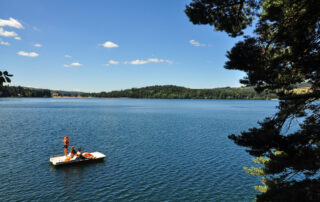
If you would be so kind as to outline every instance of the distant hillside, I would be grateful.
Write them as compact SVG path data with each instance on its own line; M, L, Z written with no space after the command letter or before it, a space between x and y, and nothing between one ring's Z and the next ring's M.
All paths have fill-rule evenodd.
M223 88L203 89L193 89L171 85L166 85L162 86L152 86L140 88L134 88L125 90L108 92L94 93L86 93L81 96L88 97L104 97L117 98L121 97L134 98L157 98L180 99L268 99L275 99L278 97L274 94L270 94L262 93L260 94L256 93L252 87L243 87L235 88L227 87Z
M155 85L157 86L152 86L140 88L135 88L117 91L94 93L88 93L72 91L53 90L24 87L6 86L0 87L0 97L86 97L109 98L119 98L123 97L128 98L153 98L176 99L261 99L266 100L275 99L279 98L275 94L269 93L264 92L259 94L255 91L253 87L237 87L239 88L231 87L218 88L206 89L194 89L188 88L172 85L163 85L165 86ZM294 92L298 94L307 93L310 89L310 84L298 84Z
M16 86L3 86L1 87L0 88L0 97L52 97L52 95L65 96L75 97L80 96L85 93L81 92L71 91L53 90L37 88L28 87Z
M19 87L13 86L0 86L0 97L51 97L51 91L47 89L40 89L30 88L18 86Z

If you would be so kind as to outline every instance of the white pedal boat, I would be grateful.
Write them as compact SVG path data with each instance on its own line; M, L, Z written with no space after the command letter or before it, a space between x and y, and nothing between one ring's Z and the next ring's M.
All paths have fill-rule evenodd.
M65 156L54 156L50 157L50 160L51 164L55 166L64 165L74 164L88 162L102 161L102 160L107 156L99 152L93 152L91 153L94 157L95 158L87 159L81 159L74 157L67 161L66 160L65 162L66 158Z

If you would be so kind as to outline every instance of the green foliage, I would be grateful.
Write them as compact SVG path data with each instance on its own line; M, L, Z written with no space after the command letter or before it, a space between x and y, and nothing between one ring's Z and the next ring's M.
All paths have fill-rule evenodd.
M128 90L114 91L106 93L106 92L85 94L81 96L94 97L113 97L144 98L158 98L181 99L274 99L278 97L274 94L268 94L264 92L259 94L255 92L253 88L247 87L237 88L233 88L225 87L227 88L204 89L193 89L187 88L171 85L167 85L165 86L152 86L141 88L133 88Z
M204 0L195 0L187 6L185 11L187 15L192 22L196 24L209 24L214 26L216 30L225 31L233 37L243 34L242 30L252 23L258 5L255 0L237 0L239 1L231 0L210 0L212 1Z
M50 90L44 89L39 89L27 88L19 86L18 87L10 86L0 86L0 97L51 97L51 93Z
M185 11L191 21L195 24L206 24L213 25L216 30L224 31L233 37L242 35L244 28L251 25L252 19L256 19L255 33L250 36L244 36L242 41L238 42L227 54L228 59L224 68L244 71L248 75L239 82L249 86L254 86L257 92L276 93L280 99L279 110L274 116L270 117L259 123L260 127L252 128L238 135L233 134L228 137L238 145L247 147L247 152L256 157L269 159L265 161L257 159L256 162L261 163L262 168L245 168L248 173L262 176L264 186L256 186L262 193L257 196L257 201L320 201L320 102L320 74L320 0L193 0ZM305 82L311 85L306 90L296 91L296 84ZM298 126L294 131L292 127L294 122L299 122Z
M11 81L10 77L14 76L12 75L11 75L6 71L2 72L1 70L0 73L0 87L3 86L3 83L10 83Z

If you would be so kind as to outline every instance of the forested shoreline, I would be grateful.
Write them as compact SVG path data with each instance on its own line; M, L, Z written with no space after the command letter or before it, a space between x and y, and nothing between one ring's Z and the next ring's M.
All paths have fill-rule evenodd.
M193 89L171 85L167 85L163 86L152 86L140 88L133 88L124 90L107 92L93 93L74 92L64 91L59 91L44 89L30 88L18 86L4 86L0 87L0 97L82 97L105 98L147 98L170 99L253 99L251 100L261 99L268 100L273 99L277 99L277 96L274 94L268 94L264 92L259 94L255 92L252 87L240 87L236 88L226 87L222 88L202 89Z
M26 87L18 86L0 86L0 97L71 97L75 97L84 98L88 97L93 98L141 98L174 99L234 99L257 100L265 100L278 99L278 96L274 93L268 93L264 92L258 93L255 91L253 87L227 87L207 89L194 89L172 85L157 85L155 86L151 86L139 88L134 88L116 91L106 92L93 93L89 93L74 91L55 90L35 88ZM309 84L300 84L293 90L299 94L308 92Z
M47 89L42 89L30 88L18 86L0 86L0 97L51 97L51 91Z
M203 89L193 89L171 85L167 85L163 86L152 86L140 88L135 88L117 91L106 92L94 93L87 93L80 95L83 97L111 98L149 98L172 99L254 99L252 100L261 99L268 100L273 99L277 99L277 96L274 94L268 94L264 92L259 94L254 91L254 88L250 87L243 87L235 88L227 87L223 88Z

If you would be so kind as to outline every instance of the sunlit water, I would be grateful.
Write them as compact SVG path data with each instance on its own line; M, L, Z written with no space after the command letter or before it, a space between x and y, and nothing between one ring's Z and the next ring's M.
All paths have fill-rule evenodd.
M47 99L0 99L0 201L34 200L43 201L53 200L58 201L66 200L77 201L87 200L124 201L132 200L139 201L246 201L253 200L257 192L253 189L254 185L259 184L259 178L247 175L241 167L252 165L251 157L242 148L237 146L226 137L230 134L240 132L256 125L258 120L263 120L264 116L272 115L276 110L277 101L214 100L168 100L146 99ZM91 152L98 151L107 155L105 161L101 163L56 168L49 164L49 156L63 154L63 145L62 140L65 135L70 135L70 145L81 146L82 150Z

